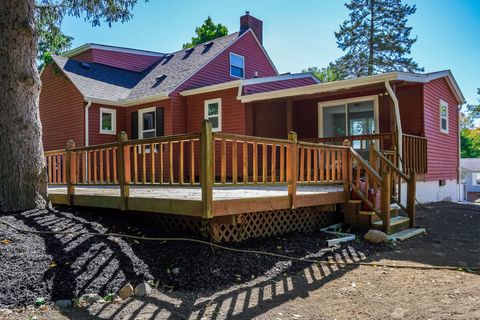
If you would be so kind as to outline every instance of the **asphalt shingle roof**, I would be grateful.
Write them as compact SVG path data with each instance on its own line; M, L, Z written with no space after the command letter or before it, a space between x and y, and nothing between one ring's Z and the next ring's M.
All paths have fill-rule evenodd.
M134 100L161 94L168 94L174 89L237 39L240 34L238 32L213 40L211 45L201 44L190 50L182 50L163 56L161 60L145 71L141 73L125 70L96 63L90 63L90 68L86 68L79 62L75 60L57 56L53 57L54 61L66 74L84 96L110 100Z

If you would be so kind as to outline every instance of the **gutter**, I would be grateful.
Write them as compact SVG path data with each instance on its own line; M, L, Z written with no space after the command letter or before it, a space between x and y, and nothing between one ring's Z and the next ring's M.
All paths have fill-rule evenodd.
M403 165L402 167L403 158L402 160L403 154L403 132L401 122L399 107L399 102L388 80L385 80L385 86L394 104L395 115L397 127L397 133L398 131L397 140L398 149L397 151L399 155L399 162L398 169L403 172Z

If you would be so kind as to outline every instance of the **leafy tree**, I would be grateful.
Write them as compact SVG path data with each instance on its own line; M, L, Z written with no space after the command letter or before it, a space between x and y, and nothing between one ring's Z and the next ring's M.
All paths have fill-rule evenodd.
M314 67L310 67L306 69L303 69L302 72L309 72L311 73L319 79L322 83L335 81L339 80L343 80L345 78L343 74L341 74L334 64L330 63L327 67L323 68Z
M480 157L480 128L475 128L476 123L480 118L480 104L475 105L469 104L466 108L466 112L461 113L460 123L461 153L461 158L476 158ZM476 90L480 96L480 88Z
M183 44L184 49L190 48L217 38L227 35L228 31L227 27L219 23L219 24L215 25L209 15L201 26L196 28L195 32L198 36L192 37L191 42Z
M350 77L357 77L392 71L406 71L410 72L423 71L413 59L408 57L411 52L411 47L417 39L410 36L412 28L407 26L408 17L416 12L416 7L402 4L402 0L352 0L344 5L350 10L349 19L343 22L339 31L335 33L338 47L346 53L334 63L341 72Z
M94 26L98 26L102 22L108 23L128 21L132 16L131 11L137 0L37 0L1 0L0 5L0 55L0 113L0 192L0 212L45 207L47 192L45 161L43 156L42 131L39 115L39 94L41 84L37 69L38 36L42 37L42 31L35 28L46 24L59 26L64 16L69 15L77 17L83 16ZM68 41L64 38L59 43L65 46ZM58 29L56 35L60 34Z

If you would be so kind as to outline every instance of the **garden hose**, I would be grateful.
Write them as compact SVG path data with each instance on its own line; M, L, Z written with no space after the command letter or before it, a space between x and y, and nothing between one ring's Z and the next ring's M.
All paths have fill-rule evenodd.
M132 235L113 233L107 233L85 232L79 231L75 232L63 231L42 231L19 228L10 223L0 219L0 222L9 227L21 233L33 234L64 235L80 236L82 235L104 237L116 237L135 240L168 242L167 241L189 242L201 244L231 252L253 254L275 257L290 260L302 262L307 262L322 265L362 266L377 267L399 268L406 269L437 270L441 270L464 271L472 273L476 273L480 272L480 267L476 266L472 267L451 266L434 266L420 265L398 264L375 263L352 261L352 262L345 261L323 260L317 260L305 258L299 258L276 253L254 250L232 248L210 242L192 238L174 237L144 237Z

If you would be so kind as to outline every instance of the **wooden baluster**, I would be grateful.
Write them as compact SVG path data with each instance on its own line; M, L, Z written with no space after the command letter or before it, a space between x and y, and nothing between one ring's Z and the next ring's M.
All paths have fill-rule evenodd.
M64 174L65 178L65 182L67 185L67 205L73 205L73 195L75 194L76 174L77 170L76 159L76 152L71 150L75 148L75 144L73 140L68 140L64 161L65 165L65 170Z
M88 150L86 154L87 158L87 164L86 168L87 174L87 183L90 184L92 183L92 169L91 156L91 152L89 151Z
M226 183L226 171L227 163L226 159L227 153L226 145L226 141L225 139L221 139L221 148L220 152L221 158L221 183L224 184Z
M271 147L271 182L274 183L276 182L276 151L277 147L276 144L272 144Z
M133 157L134 163L134 183L137 184L138 184L138 153L140 146L136 145L134 147Z
M48 183L53 183L52 168L52 156L47 156L48 168Z
M141 145L142 161L142 184L146 184L146 145L144 144ZM150 153L152 153L152 150L150 150Z
M296 206L297 180L298 168L298 154L299 150L298 149L297 134L293 131L288 134L289 139L292 143L288 147L287 156L287 160L286 177L288 185L288 194L290 199L291 207L293 210Z
M169 143L169 183L172 184L174 183L173 166L173 143L171 140Z
M80 164L82 164L82 153L78 153L76 152L75 154L77 166L76 164L76 181L77 183L81 181L80 178Z
M311 182L311 153L312 149L310 148L304 148L306 149L307 165L307 182Z
M265 183L267 182L267 145L268 144L264 143L262 145L262 182Z
M319 150L319 158L320 168L319 166L320 174L320 181L323 182L325 178L325 169L327 165L325 159L325 150L321 148Z
M237 168L238 163L237 154L237 148L238 148L236 139L232 143L232 180L233 184L237 184L238 177Z
M213 137L212 142L212 153L213 171L213 176L214 184L216 181L216 141L215 137Z
M163 143L159 143L159 180L160 184L163 184L164 180L164 156L163 152L164 148L164 144Z
M104 183L104 170L103 153L103 149L100 149L99 152L99 161L100 173L99 171L100 179L100 183Z
M281 145L279 146L280 150L280 173L279 171L280 177L280 182L285 182L285 148L287 148L283 145Z
M243 183L248 183L248 142L244 141L243 144Z
M93 152L93 167L92 165L93 173L93 181L96 185L98 183L97 168L97 151L95 150L91 152Z
M255 183L255 185L258 181L258 163L257 148L257 144L255 141L253 144L253 155L252 153L253 159L253 183Z
M113 149L107 148L106 151L106 178L107 184L109 184L111 183L110 168L110 151Z
M195 183L195 140L190 140L190 182L193 186Z
M332 157L331 164L331 180L334 181L336 180L336 172L335 165L336 161L335 154L336 153L335 150L330 150L331 156Z
M342 178L342 151L336 151L337 157L336 166L337 172L336 176L336 180L341 180Z
M66 177L67 173L65 172L67 172L66 163L66 154L65 152L62 156L62 183L66 184Z
M330 165L331 158L330 151L329 149L325 149L324 152L325 152L324 154L326 162L326 167L325 171L326 171L325 177L326 181L330 181L331 180L330 178L331 174Z
M299 170L299 181L303 182L305 177L305 147L301 146L299 146L300 151Z
M382 183L380 193L380 211L382 215L383 229L385 233L389 234L390 226L390 189L391 191L390 184L390 176L388 172L382 172Z
M313 176L313 180L314 182L318 182L318 153L319 149L318 148L314 148L313 151L313 163L314 161L313 169L314 173Z
M117 159L118 147L113 149L112 150L112 155L113 161L112 159L113 167L113 181L115 184L118 183L117 164ZM128 154L129 158L127 159L129 164L130 162L130 146L128 146ZM135 148L134 150L134 155L135 153ZM130 171L130 166L129 169Z
M155 146L152 142L150 145L150 183L153 184L155 183Z
M179 142L180 146L180 157L179 174L179 182L182 186L184 183L184 140L182 140Z

